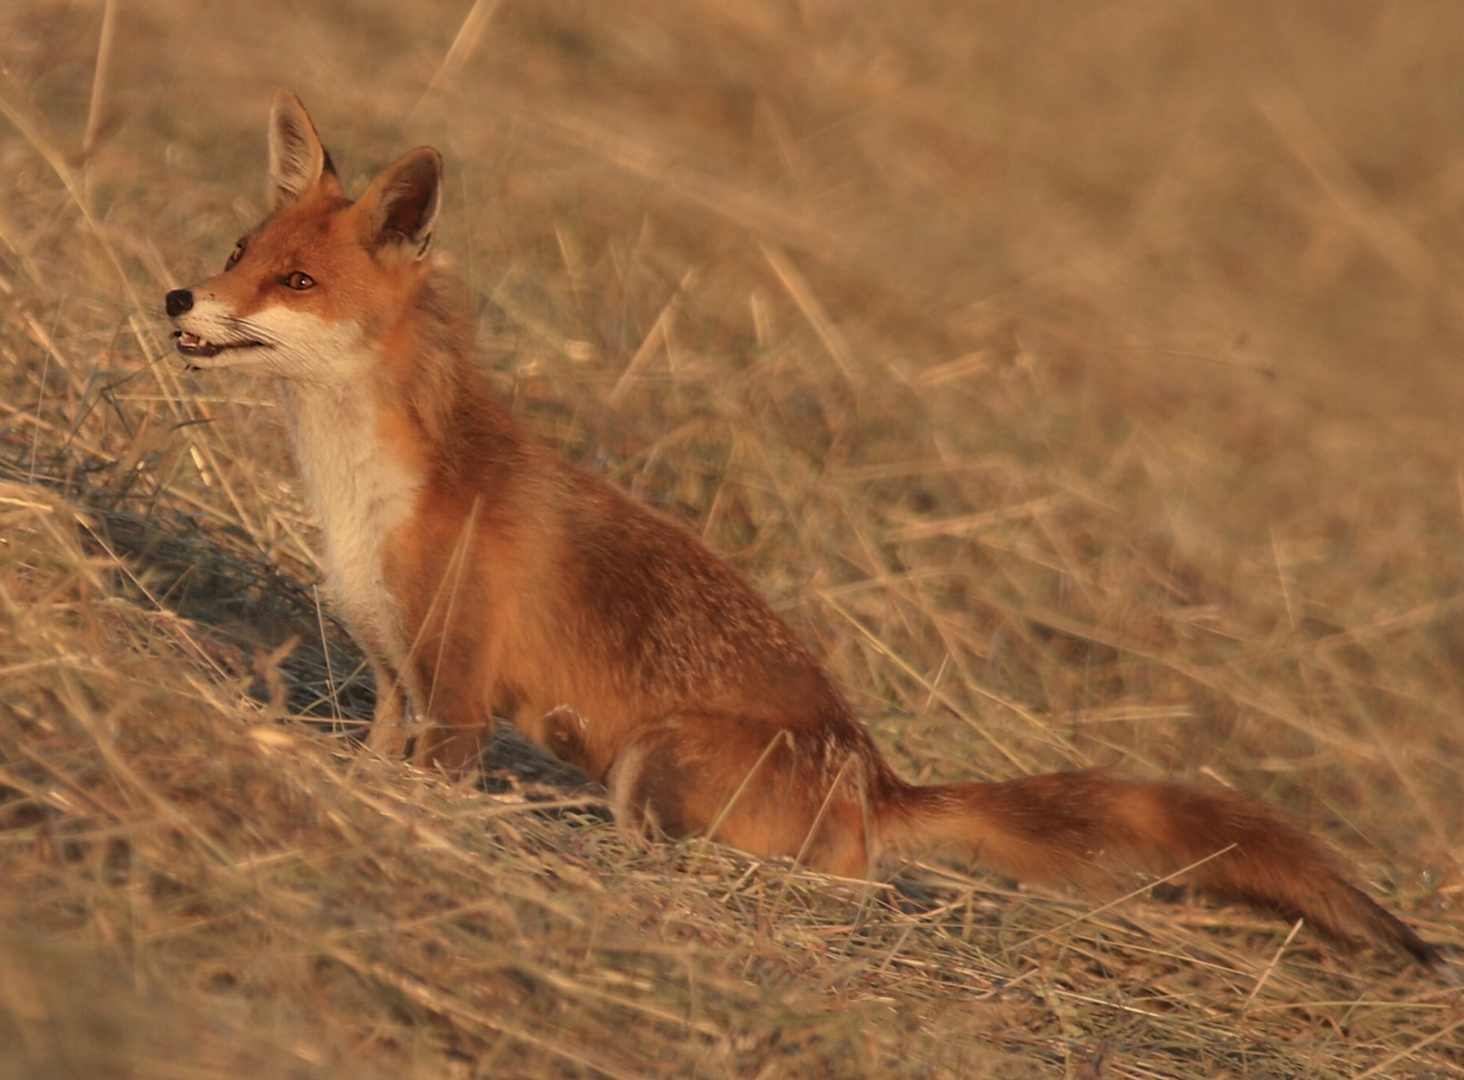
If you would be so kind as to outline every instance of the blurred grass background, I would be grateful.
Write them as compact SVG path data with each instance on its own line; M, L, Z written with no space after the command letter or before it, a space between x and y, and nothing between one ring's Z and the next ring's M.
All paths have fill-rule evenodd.
M1464 1070L1459 991L1383 957L1338 957L1301 930L1166 895L1106 908L914 868L901 897L850 889L695 844L639 851L606 827L595 797L509 739L495 747L488 791L449 786L354 750L347 737L371 708L356 652L314 593L313 533L293 480L274 388L227 375L185 376L170 358L160 295L211 273L262 210L268 98L282 84L303 96L351 191L413 143L437 145L450 170L439 245L475 298L487 374L542 437L682 520L749 577L817 647L907 776L989 778L1098 763L1235 785L1278 805L1357 860L1370 886L1435 942L1460 944L1464 810L1464 317L1458 285L1464 232L1464 11L1447 2L838 3L834 0L260 3L11 0L0 9L0 1049L3 1076L1258 1076L1445 1076Z

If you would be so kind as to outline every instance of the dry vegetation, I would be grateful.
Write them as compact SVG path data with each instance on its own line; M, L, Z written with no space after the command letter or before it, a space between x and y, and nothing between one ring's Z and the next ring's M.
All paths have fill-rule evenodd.
M1464 301L1464 11L1451 1L1386 6L1366 0L860 4L823 0L307 4L8 0L0 10L0 1069L9 1077L785 1077L910 1076L1443 1077L1464 1071L1464 1010L1457 987L1384 956L1338 956L1309 933L1158 890L1105 908L915 867L898 893L831 883L695 843L638 850L609 828L596 795L509 739L495 746L486 790L453 785L359 751L351 740L371 705L354 647L315 597L311 526L293 483L272 386L188 375L169 359L160 295L213 269L261 210L266 102L277 84L302 94L352 186L414 142L437 144L450 162L443 244L478 303L485 367L541 436L678 516L757 583L822 652L907 775L995 777L1099 763L1236 785L1282 807L1355 859L1372 888L1435 943L1464 944Z

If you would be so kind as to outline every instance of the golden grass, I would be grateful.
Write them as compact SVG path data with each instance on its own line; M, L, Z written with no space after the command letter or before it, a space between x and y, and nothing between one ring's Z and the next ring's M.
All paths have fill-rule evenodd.
M733 3L127 4L16 0L0 9L0 1076L165 1077L1445 1076L1464 1070L1460 991L1384 956L1337 957L1307 932L1168 895L1095 906L916 867L900 893L827 881L695 843L640 850L608 827L598 796L509 738L496 744L486 789L455 786L360 752L349 739L371 707L354 647L315 595L311 527L293 482L272 387L220 376L186 377L168 357L160 294L213 268L260 211L266 102L277 84L302 94L351 186L416 141L437 144L450 161L442 244L475 297L490 376L541 435L681 518L756 582L818 648L907 775L996 777L1101 762L1229 782L1281 806L1356 859L1384 901L1446 947L1464 943L1464 377L1459 242L1464 232L1464 15L1453 5L1203 3L1142 5Z

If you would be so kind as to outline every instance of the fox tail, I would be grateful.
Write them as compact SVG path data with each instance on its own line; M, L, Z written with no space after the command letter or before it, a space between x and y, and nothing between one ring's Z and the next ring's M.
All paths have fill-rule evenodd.
M1215 895L1291 919L1301 918L1331 940L1349 946L1361 941L1396 949L1429 966L1443 964L1440 953L1349 881L1342 861L1322 844L1249 798L1224 789L1202 788L1176 782L1144 782L1115 777L1103 769L1032 776L999 783L970 782L928 786L904 786L884 802L877 824L885 845L908 855L942 849L1019 880L1096 887L1112 880L1113 874L1133 871L1162 876L1183 870L1182 879Z

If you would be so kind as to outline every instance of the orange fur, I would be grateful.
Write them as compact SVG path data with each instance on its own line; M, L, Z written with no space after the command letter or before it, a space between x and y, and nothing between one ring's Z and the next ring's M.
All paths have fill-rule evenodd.
M247 237L225 273L167 297L184 356L199 366L247 366L282 377L286 387L300 466L323 526L328 582L375 668L379 699L373 746L401 750L409 711L426 725L415 743L418 763L458 771L473 768L496 715L608 786L619 816L627 826L677 836L702 833L760 855L786 855L838 874L862 878L897 860L939 848L1021 878L1097 885L1115 871L1177 872L1215 893L1306 921L1334 939L1373 941L1435 964L1436 951L1348 882L1342 863L1320 844L1244 796L1169 782L1143 783L1096 771L1036 776L995 784L910 785L895 775L830 679L788 626L738 575L688 535L603 480L534 444L474 368L471 329L431 269L428 251L439 198L440 161L431 150L413 150L392 166L354 204L346 199L302 105L281 91L271 121L271 215Z

